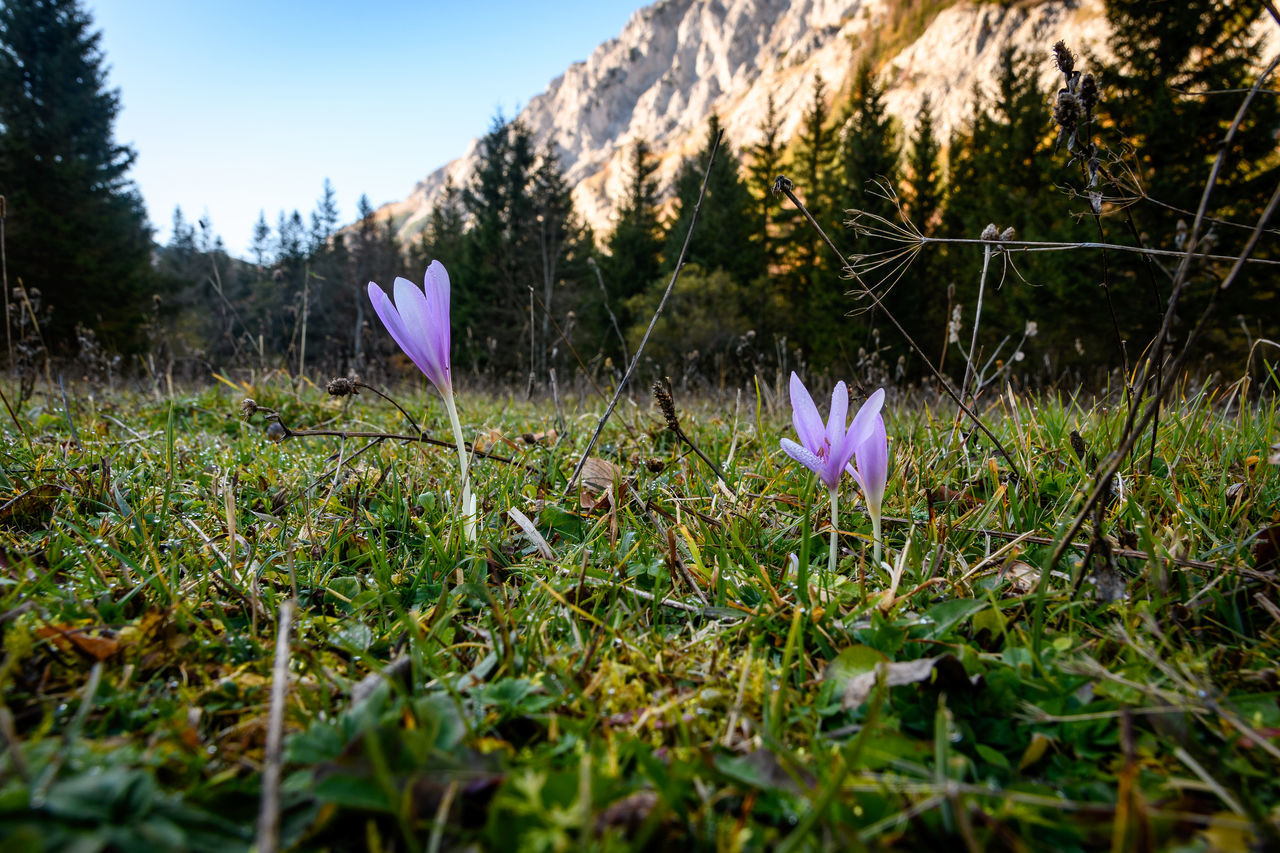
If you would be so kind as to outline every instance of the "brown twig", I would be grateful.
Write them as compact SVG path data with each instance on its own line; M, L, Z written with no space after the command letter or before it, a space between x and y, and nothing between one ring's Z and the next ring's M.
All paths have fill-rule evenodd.
M284 710L289 678L290 640L293 600L286 600L280 604L276 647L272 678L271 697L262 781L260 808L255 849L261 853L275 853L279 845L280 813L280 787L283 759L283 740Z

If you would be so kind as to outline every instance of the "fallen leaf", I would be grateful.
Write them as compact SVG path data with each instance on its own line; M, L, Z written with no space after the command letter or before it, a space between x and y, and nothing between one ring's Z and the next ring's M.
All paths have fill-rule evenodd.
M608 461L595 457L589 457L584 463L579 477L580 489L593 497L597 496L613 485L615 481L621 479L621 474L618 468Z
M1041 578L1041 574L1039 570L1025 562L1019 560L1010 564L1003 577L1010 582L1009 593L1016 595L1026 595L1037 588Z
M874 689L879 678L883 676L886 686L891 687L926 682L943 689L958 687L969 689L976 687L981 683L981 676L969 676L961 662L953 655L947 654L942 656L905 662L881 662L872 669L850 680L845 688L843 698L843 708L847 710L855 709L867 701Z
M119 642L113 637L99 636L69 625L49 625L38 628L36 632L38 636L51 640L64 651L76 650L98 661L107 660L119 650Z

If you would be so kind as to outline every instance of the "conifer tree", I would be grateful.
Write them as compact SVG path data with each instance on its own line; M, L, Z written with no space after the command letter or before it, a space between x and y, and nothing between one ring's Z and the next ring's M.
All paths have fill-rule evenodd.
M1053 157L1047 106L1049 94L1040 87L1036 65L1010 47L1002 53L994 95L989 103L977 98L971 123L954 137L942 231L951 237L978 238L989 223L1001 231L1013 227L1017 239L1077 242L1097 237L1092 223L1076 221L1070 200L1060 187L1071 174L1062 157ZM1118 353L1099 279L1096 257L1059 253L1008 256L1014 266L1006 271L1003 255L987 279L982 312L983 339L988 352L1004 334L1020 332L1027 320L1038 321L1041 336L1038 342L1074 358L1076 337L1090 359L1106 361ZM948 250L946 267L953 274L957 300L964 305L966 321L974 314L983 250L960 246ZM929 320L939 336L947 320L939 315ZM925 304L938 307L946 300L934 299ZM939 289L952 282L937 282Z
M1140 199L1127 210L1150 245L1178 249L1178 220L1190 223L1227 130L1262 67L1262 41L1254 25L1263 11L1260 4L1194 0L1175 3L1144 3L1137 0L1107 0L1106 9L1115 60L1096 70L1103 87L1097 110L1114 130L1099 136L1112 153L1131 149L1124 166L1133 171L1133 182L1119 169L1125 195ZM1275 130L1280 121L1280 104L1274 96L1253 98L1236 133L1211 197L1209 216L1251 226L1280 177ZM1280 297L1274 276L1249 273L1228 292L1210 334L1217 346L1245 346L1235 315L1243 315L1259 337L1280 335L1280 311L1258 311L1258 304L1274 304ZM1114 272L1122 283L1115 289L1134 328L1134 337L1146 340L1156 329L1164 293L1152 294L1146 270L1131 258L1121 258ZM1248 228L1208 227L1204 230L1217 253L1237 252L1249 234ZM1197 316L1211 284L1222 271L1205 267L1204 286L1192 287L1182 305L1181 316Z
M660 274L660 261L664 241L658 210L657 183L653 176L658 167L645 140L637 140L632 147L628 163L627 195L619 210L617 224L607 243L608 256L604 264L605 280L611 303L616 309L625 300L645 290Z
M941 169L941 146L935 132L933 111L930 96L926 93L923 97L917 116L916 124L910 139L907 152L906 174L908 185L904 194L904 204L907 215L922 234L929 235L933 232L934 217L940 206L942 194Z
M859 65L839 125L837 140L837 154L840 187L837 205L842 218L851 210L863 210L892 220L897 215L894 206L885 198L877 183L883 183L892 189L896 187L899 156L898 134L892 117L888 115L883 99L884 91L875 78L869 60L864 59Z
M728 137L722 139L708 178L706 194L685 258L686 263L697 264L707 271L723 269L738 286L743 286L764 272L763 253L755 235L754 215L755 202L740 175L741 163ZM702 150L683 164L676 180L677 205L674 218L668 227L662 267L664 275L672 272L680 254L698 198L707 163L721 128L718 116L713 114L709 120L706 141Z
M44 329L48 344L65 351L73 341L77 323L96 328L104 343L125 347L139 344L138 334L152 280L150 265L151 235L142 202L128 174L136 156L132 148L114 141L114 122L120 107L118 90L107 89L107 66L90 16L77 0L9 0L0 6L0 193L7 198L7 259L9 279L43 291L45 302L54 306L53 320Z
M784 146L781 136L781 119L778 114L774 97L771 92L767 99L765 116L760 126L758 141L749 147L750 160L747 167L749 189L757 200L757 238L761 244L765 262L769 269L776 272L780 266L784 238L780 231L778 219L780 196L772 192L773 185L777 177L782 174Z

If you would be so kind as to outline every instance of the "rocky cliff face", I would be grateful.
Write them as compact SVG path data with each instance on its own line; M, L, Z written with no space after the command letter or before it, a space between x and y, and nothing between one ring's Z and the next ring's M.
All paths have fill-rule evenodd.
M769 93L773 94L786 140L794 134L810 97L814 74L822 73L834 102L848 88L860 56L888 29L900 31L904 0L661 0L636 12L618 37L601 44L586 61L573 64L518 114L540 145L548 139L555 145L578 210L601 236L611 231L614 202L623 196L628 145L645 138L661 159L658 177L664 192L669 188L683 158L702 147L708 115L718 112L730 143L740 149L757 141ZM929 94L942 135L971 113L975 90L991 91L1001 50L1009 44L1042 59L1046 82L1057 76L1049 48L1061 38L1075 51L1099 50L1107 35L1101 0L1023 0L1011 3L957 2L934 13L918 36L897 50L880 70L888 108L909 131L924 95ZM462 187L477 168L477 142L465 154L421 180L407 200L384 206L405 239L420 230L449 178Z

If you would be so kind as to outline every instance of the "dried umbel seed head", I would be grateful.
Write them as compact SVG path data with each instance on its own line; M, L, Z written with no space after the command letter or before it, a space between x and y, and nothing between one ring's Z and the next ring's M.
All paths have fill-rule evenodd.
M339 397L358 394L358 385L350 379L339 377L331 380L327 386L327 393L331 396Z
M673 399L667 387L661 381L655 381L652 387L652 394L670 430L679 432L680 427Z
M994 223L990 223L981 231L980 239L984 241L996 241L999 236L999 231L997 227Z
M247 421L257 412L259 408L255 401L251 398L246 398L242 400L240 407L243 419Z
M1084 74L1080 82L1078 90L1078 95L1080 104L1083 111L1086 116L1091 113L1098 102L1099 98L1099 92L1096 80L1093 74Z
M1061 40L1054 44L1053 49L1056 64L1065 76L1071 76L1074 70L1075 57L1067 47L1064 41Z
M785 193L794 189L794 184L787 176L778 175L773 184L772 191L774 194Z

